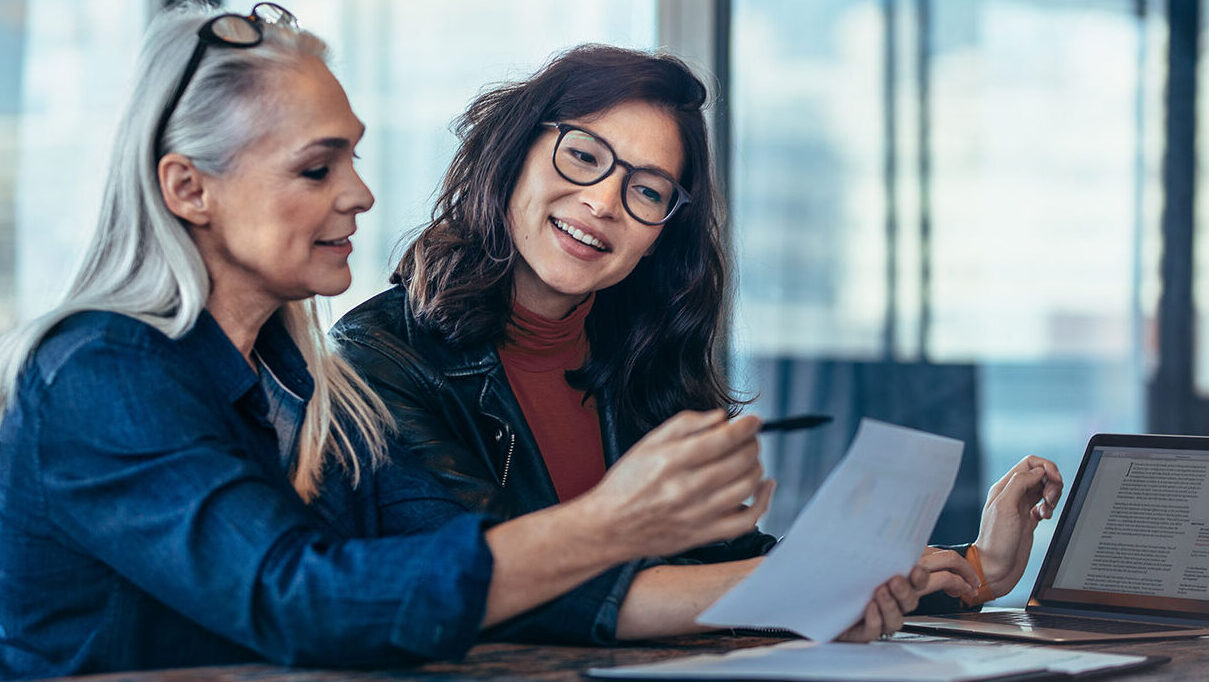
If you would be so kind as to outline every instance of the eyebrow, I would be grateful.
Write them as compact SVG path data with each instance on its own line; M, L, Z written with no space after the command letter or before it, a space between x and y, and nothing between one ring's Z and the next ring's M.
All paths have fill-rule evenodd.
M304 152L314 147L322 147L334 149L343 149L349 147L350 143L347 138L331 137L329 138L323 138L315 140L303 147L300 152Z
M590 136L604 143L613 151L614 157L617 161L628 164L637 169L650 169L657 170L665 174L669 177L679 182L678 174L657 164L634 164L627 160L620 157L611 143L594 131L582 126L571 124L581 132L587 133Z
M345 149L351 147L352 143L348 138L340 137L327 137L314 140L299 149L296 155L301 155L315 147L321 147L331 149ZM360 131L358 138L363 136L366 128L363 122L360 126Z

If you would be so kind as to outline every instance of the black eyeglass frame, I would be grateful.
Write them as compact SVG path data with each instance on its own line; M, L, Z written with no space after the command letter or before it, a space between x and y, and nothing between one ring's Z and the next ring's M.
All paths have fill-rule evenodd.
M283 7L271 2L257 2L248 15L233 13L221 14L210 19L200 27L197 34L198 41L175 90L160 116L155 132L154 143L157 163L164 155L163 146L163 137L168 123L196 72L207 49L210 45L243 49L255 47L263 42L263 30L262 23L274 23L297 27L296 17ZM255 33L255 38L247 42L232 41L219 35L214 29L215 24L228 19L237 19L245 22ZM272 22L261 16L260 11L262 7L277 13L277 18Z
M597 184L612 175L617 166L625 168L627 172L623 179L621 190L621 199L626 212L633 218L642 224L654 227L666 224L682 206L691 202L691 195L669 174L657 168L649 167L638 167L619 158L612 146L602 137L588 129L575 125L559 122L544 122L540 125L556 129L559 133L552 152L551 161L557 173L564 179L578 186L589 186ZM559 168L557 161L557 153L563 139L570 131L580 131L590 136L605 147L611 155L613 160L608 169L597 178L589 182L582 182L572 179ZM627 195L632 176L639 171L650 173L663 177L671 183L677 194L676 202L669 208L665 217L661 220L653 222L638 217L629 205Z

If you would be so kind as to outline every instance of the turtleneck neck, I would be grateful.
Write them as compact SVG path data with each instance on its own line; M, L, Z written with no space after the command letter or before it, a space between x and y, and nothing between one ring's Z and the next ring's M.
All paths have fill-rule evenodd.
M499 348L500 358L510 385L532 434L560 501L572 499L601 481L605 468L600 425L594 400L584 400L584 392L571 387L566 380L566 371L581 368L588 355L585 321L595 297L590 296L561 319L549 319L515 303L507 330L509 340Z
M583 364L587 350L585 322L594 301L593 293L561 319L548 318L526 308L518 303L514 303L511 316L506 329L508 340L503 348L517 368L527 371L546 371L556 369L577 369Z

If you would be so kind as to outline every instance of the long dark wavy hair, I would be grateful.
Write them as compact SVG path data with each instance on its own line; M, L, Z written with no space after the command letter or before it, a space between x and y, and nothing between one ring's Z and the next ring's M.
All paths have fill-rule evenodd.
M512 304L515 251L507 224L508 203L527 155L543 129L540 123L590 117L625 102L640 101L666 110L678 124L685 161L680 181L692 198L664 227L653 253L643 258L623 281L598 293L586 324L591 356L582 368L567 375L572 384L598 399L611 399L626 433L639 436L682 409L728 408L733 413L740 401L733 396L719 370L716 349L726 302L726 264L720 236L722 212L714 182L703 109L708 96L705 85L678 58L602 45L583 45L562 53L527 80L499 86L477 97L455 124L461 144L446 175L431 220L405 252L390 281L407 286L410 300L420 324L453 344L503 343Z

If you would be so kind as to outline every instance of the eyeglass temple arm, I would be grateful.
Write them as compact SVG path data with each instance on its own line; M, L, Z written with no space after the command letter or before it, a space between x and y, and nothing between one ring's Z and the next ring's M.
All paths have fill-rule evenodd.
M155 144L155 159L157 163L163 155L163 138L168 122L175 111L203 56L208 43L202 38L198 43L168 104L164 109L157 124L154 140Z

